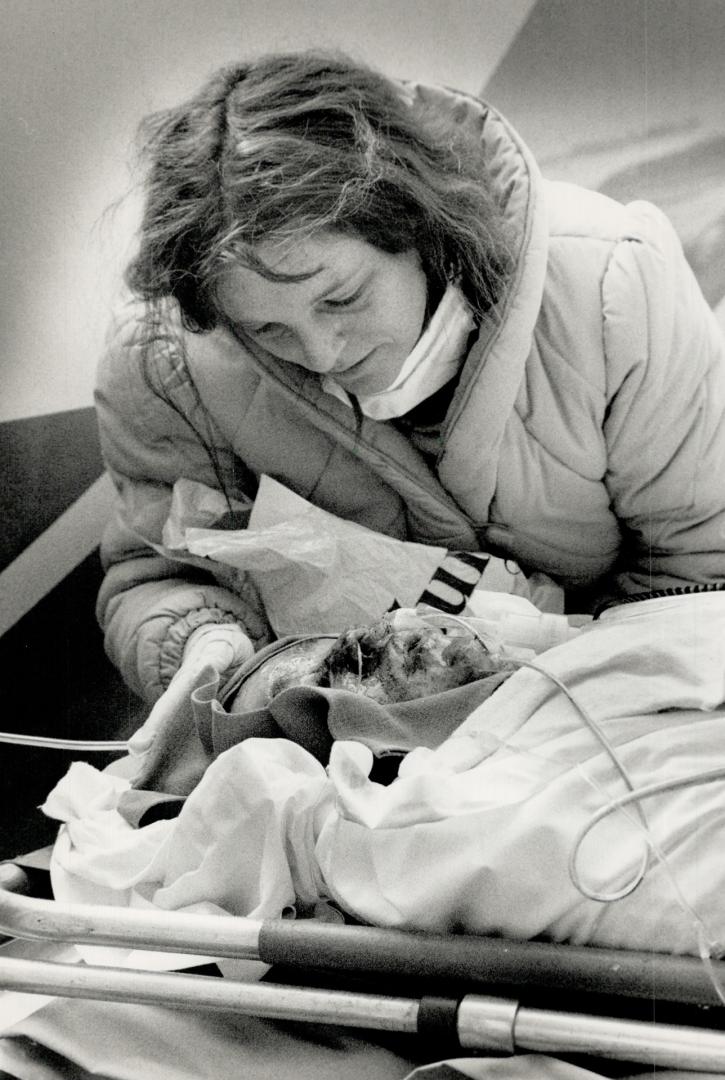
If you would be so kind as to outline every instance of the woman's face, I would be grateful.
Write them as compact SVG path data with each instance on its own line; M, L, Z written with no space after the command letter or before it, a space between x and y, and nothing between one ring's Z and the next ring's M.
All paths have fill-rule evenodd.
M339 386L359 397L384 390L392 383L421 334L426 314L427 282L417 251L389 254L356 237L328 231L297 242L267 241L256 247L256 254L275 273L306 275L302 280L276 282L244 266L230 266L222 275L216 291L219 305L236 330L276 357L316 373L332 375Z

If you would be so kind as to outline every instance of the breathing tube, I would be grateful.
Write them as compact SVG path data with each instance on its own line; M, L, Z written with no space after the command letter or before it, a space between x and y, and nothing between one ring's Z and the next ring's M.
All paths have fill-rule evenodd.
M14 733L0 732L0 743L47 749L62 750L83 753L92 752L115 753L127 753L127 740L80 740Z

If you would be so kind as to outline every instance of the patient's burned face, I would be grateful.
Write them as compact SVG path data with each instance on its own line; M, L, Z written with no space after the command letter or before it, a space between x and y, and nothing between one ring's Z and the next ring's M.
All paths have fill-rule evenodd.
M412 611L389 613L372 625L348 630L335 640L320 638L300 642L269 658L264 666L248 681L254 685L243 686L235 702L235 708L259 708L283 691L295 686L317 686L343 690L362 695L382 704L410 701L462 686L477 680L490 679L498 685L519 666L516 662L496 657L478 637L458 627L442 627L433 625Z
M481 640L469 634L451 633L442 628L428 625L421 620L410 618L403 625L387 616L372 626L348 631L339 637L321 663L318 672L318 684L362 694L381 703L408 701L449 690L504 671L508 673L517 665L493 657Z

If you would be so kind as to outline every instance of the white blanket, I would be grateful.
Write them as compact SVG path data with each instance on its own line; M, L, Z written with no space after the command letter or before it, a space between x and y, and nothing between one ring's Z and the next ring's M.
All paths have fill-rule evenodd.
M634 880L647 840L651 858L642 882L625 898L613 903L591 899L573 883L568 863L577 837L597 811L628 790L621 775L585 719L548 676L522 668L435 750L416 749L405 759L398 779L385 788L368 780L371 752L358 743L336 743L328 770L295 744L282 740L249 740L229 750L212 764L177 819L134 831L114 812L114 791L97 791L111 780L95 774L95 810L79 792L78 782L91 768L77 765L48 798L45 811L66 821L53 858L56 891L63 898L101 899L179 909L214 910L261 917L278 916L288 906L308 907L327 897L363 921L383 926L498 934L693 954L725 937L725 791L725 781L681 787L642 801L643 825L634 806L608 815L585 839L575 868L585 889L610 893ZM654 600L613 609L576 638L537 657L535 662L561 680L610 742L635 788L725 765L725 593Z

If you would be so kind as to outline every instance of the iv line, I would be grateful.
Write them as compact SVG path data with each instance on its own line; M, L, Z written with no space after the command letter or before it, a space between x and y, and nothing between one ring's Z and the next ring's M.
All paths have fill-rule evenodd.
M76 751L81 752L127 752L127 740L121 740L106 741L100 740L81 740L49 737L15 733L0 732L0 743L28 746L39 748Z

